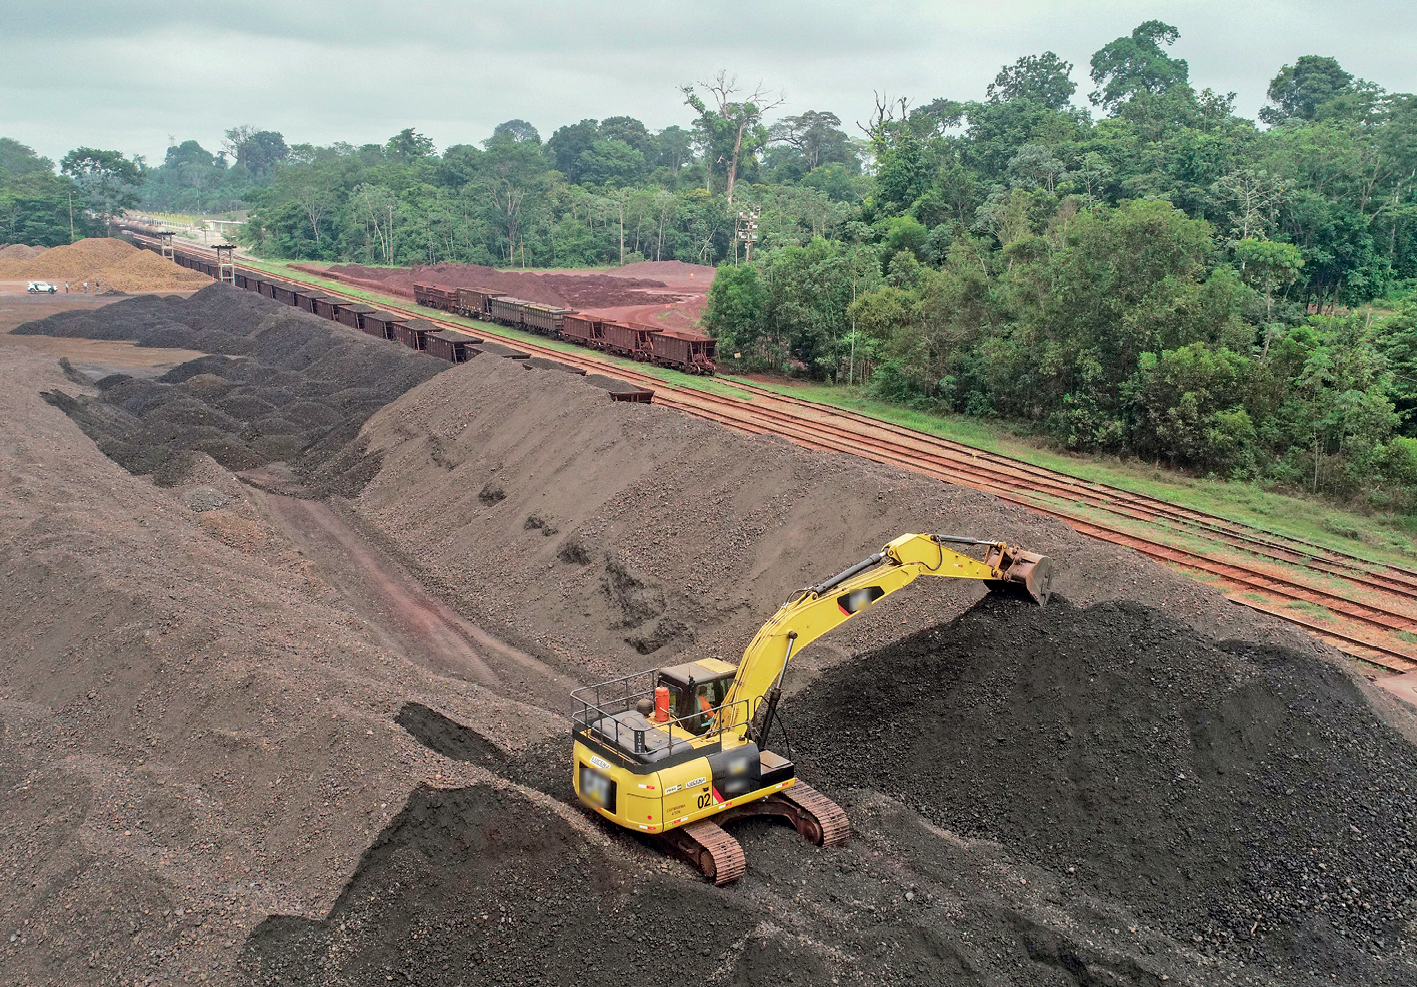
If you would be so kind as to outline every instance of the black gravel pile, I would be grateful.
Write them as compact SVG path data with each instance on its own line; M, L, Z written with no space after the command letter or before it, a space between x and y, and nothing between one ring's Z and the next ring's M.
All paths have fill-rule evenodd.
M478 348L489 354L502 358L530 359L529 354L518 348L488 340L484 340L483 342L476 344Z
M180 365L154 381L116 374L96 382L102 397L97 400L54 392L45 397L70 415L110 457L137 475L153 474L160 483L180 475L190 452L205 452L230 470L247 470L284 461L317 492L353 493L374 473L372 467L350 443L370 414L451 365L397 344L371 338L263 297L217 284L184 299L144 296L91 311L72 311L20 326L15 333L135 341L138 345L198 349L213 354Z
M254 984L291 985L412 983L427 984L707 983L760 919L711 887L622 871L556 814L513 791L484 785L454 790L420 787L367 853L328 916L322 922L277 915L260 924L247 941L241 962ZM779 983L793 971L791 955L765 956L753 973L753 983Z
M588 374L586 378L587 382L591 383L608 391L623 393L635 392L644 389L639 385L615 378L600 374Z
M522 362L527 366L544 370L554 370L581 376L586 376L586 371L562 362L546 358L533 356Z
M952 624L935 628L837 668L792 699L788 717L795 752L807 777L831 790L860 786L894 795L935 822L963 834L999 840L1041 864L1070 874L1104 897L1123 901L1151 922L1202 950L1352 972L1374 957L1390 954L1417 911L1417 749L1375 717L1348 676L1316 659L1199 638L1194 629L1139 605L1105 604L1081 611L1056 598L1047 610L990 597Z

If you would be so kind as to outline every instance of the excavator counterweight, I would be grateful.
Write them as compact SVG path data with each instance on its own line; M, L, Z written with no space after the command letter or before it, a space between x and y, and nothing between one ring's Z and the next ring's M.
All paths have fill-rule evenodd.
M738 879L747 865L741 848L721 824L749 814L782 817L810 841L826 847L846 840L850 831L845 813L825 796L798 780L794 764L767 748L786 668L794 653L921 575L982 580L991 590L1024 597L1044 606L1051 592L1052 562L1048 557L1026 552L1004 542L945 535L907 534L824 582L797 591L758 631L737 666L711 658L643 672L575 691L573 784L584 804L622 827L645 833L719 885ZM985 548L982 561L950 546Z

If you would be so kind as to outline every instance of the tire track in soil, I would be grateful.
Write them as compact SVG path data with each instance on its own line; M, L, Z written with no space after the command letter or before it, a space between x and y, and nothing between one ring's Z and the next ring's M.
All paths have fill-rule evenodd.
M410 572L391 560L336 514L327 502L266 493L268 509L294 543L317 565L321 574L375 628L388 647L431 670L477 684L524 701L534 695L538 704L550 702L552 709L567 705L565 698L578 684L535 658L502 641L472 623L427 590Z

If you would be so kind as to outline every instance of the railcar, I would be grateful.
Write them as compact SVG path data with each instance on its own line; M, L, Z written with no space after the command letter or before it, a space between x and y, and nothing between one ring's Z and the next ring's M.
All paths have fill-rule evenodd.
M603 329L604 321L587 315L571 313L565 315L561 328L561 338L594 349L599 349L603 340Z
M456 311L463 316L483 320L492 320L491 301L496 298L504 297L505 293L485 288L460 288L457 291Z
M680 370L688 373L702 375L713 375L716 369L714 359L717 341L712 337L689 332L665 329L650 336L652 362L656 365Z
M490 310L492 320L511 326L521 327L523 318L523 310L532 303L525 300L508 296L501 296L490 299Z
M426 350L429 354L456 364L465 362L483 351L477 346L484 341L480 338L470 336L448 330L438 330L430 323L424 323L431 328L424 335ZM417 328L415 323L423 320L412 320L406 327Z
M663 331L659 328L630 323L608 322L603 323L604 343L602 348L607 351L643 362L648 362L652 357L652 348L651 337Z
M575 310L533 303L527 303L522 310L522 325L535 334L552 338L559 338L564 318Z

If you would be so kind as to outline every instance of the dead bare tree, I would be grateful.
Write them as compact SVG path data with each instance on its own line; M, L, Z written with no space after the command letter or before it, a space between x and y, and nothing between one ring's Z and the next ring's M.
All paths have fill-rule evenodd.
M864 124L858 121L857 126L869 140L876 141L896 119L896 106L899 106L899 120L903 121L907 118L910 97L902 97L891 99L873 90L875 108L868 124Z

